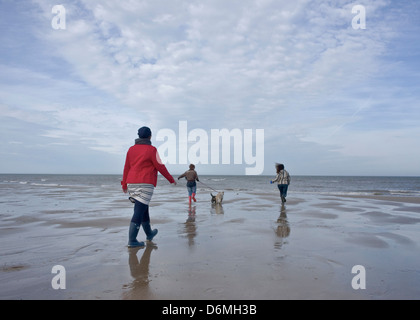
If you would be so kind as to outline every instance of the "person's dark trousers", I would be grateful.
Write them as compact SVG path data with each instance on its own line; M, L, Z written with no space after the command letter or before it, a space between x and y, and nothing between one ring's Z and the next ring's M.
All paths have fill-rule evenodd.
M134 213L130 223L129 232L129 236L128 247L136 247L145 246L144 242L140 242L136 240L140 227L144 223L149 223L148 205L146 205L136 200L135 202L134 209Z
M133 222L140 225L141 224L144 222L150 222L149 211L149 206L140 202L136 200L135 203L134 208L134 212L131 222Z
M134 213L131 222L142 226L144 231L146 235L147 240L152 241L154 237L158 233L157 229L152 230L150 225L149 206L142 203L136 200L134 207Z
M280 196L282 200L282 202L286 202L286 201L288 186L287 184L278 184L278 188L280 192Z

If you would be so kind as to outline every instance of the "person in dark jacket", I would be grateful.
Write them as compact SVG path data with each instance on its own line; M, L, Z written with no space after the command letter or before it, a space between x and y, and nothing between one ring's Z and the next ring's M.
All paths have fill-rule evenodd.
M134 203L134 213L130 222L128 247L134 247L145 246L144 242L140 242L136 239L141 225L146 235L146 239L150 241L159 233L157 229L152 230L150 224L149 207L149 203L151 199L155 188L157 184L157 176L159 171L171 184L176 184L174 179L160 159L157 149L151 145L151 138L152 134L150 128L146 127L141 127L138 131L139 138L135 140L135 143L127 152L122 181L121 182L122 188L124 193L129 193L130 199Z

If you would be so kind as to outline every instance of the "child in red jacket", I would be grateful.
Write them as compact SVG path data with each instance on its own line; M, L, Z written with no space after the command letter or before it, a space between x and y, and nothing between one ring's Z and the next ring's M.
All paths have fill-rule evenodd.
M145 246L144 242L138 242L136 238L138 234L140 226L142 226L148 241L151 241L158 232L158 229L151 230L149 212L149 203L152 197L154 189L157 183L157 175L159 171L171 184L177 184L161 161L156 148L151 145L151 130L147 127L141 127L138 131L139 138L135 140L135 145L129 148L126 157L123 176L121 183L124 193L128 192L130 196L130 200L134 201L134 213L130 223L128 247L134 247Z

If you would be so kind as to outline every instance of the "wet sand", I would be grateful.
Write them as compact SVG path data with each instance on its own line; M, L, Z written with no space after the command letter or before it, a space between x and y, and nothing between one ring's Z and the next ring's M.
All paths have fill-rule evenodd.
M132 204L122 197L99 203L90 197L49 205L36 214L19 214L28 209L23 202L16 202L14 209L1 213L1 230L0 299L78 299L231 300L336 299L372 300L391 299L420 299L420 258L418 245L420 241L420 202L418 198L320 196L296 194L289 194L287 203L282 206L277 195L227 191L222 205L211 205L209 194L198 191L197 202L190 207L184 198L157 190L151 202L150 212L152 227L160 229L156 238L144 248L130 249L126 247L128 227L132 212ZM51 272L54 265L62 265L66 271L66 290L53 290L51 283L54 276ZM366 289L354 290L352 267L361 264L366 269ZM144 233L140 230L138 240L145 240Z

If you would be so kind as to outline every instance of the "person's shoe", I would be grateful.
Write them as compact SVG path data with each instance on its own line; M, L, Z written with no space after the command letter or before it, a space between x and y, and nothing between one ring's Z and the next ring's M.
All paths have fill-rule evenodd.
M143 229L146 234L146 238L148 241L152 241L155 236L157 235L158 231L157 229L151 229L150 222L143 222L142 225Z
M190 195L189 198L189 204L191 204L192 197Z
M281 196L281 199L282 203L285 203L286 201L285 197L283 196Z
M193 193L192 196L193 201L196 202L195 195L195 193Z
M140 242L136 240L139 231L140 225L133 222L130 223L129 232L129 238L128 245L126 245L130 248L135 247L141 247L145 246L144 242Z

